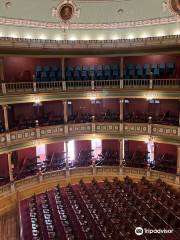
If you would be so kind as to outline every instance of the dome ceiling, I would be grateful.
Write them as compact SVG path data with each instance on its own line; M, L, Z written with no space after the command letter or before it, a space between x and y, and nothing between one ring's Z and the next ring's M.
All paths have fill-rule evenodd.
M179 34L180 30L179 24L180 2L179 0L110 0L112 1L104 0L61 0L63 1L55 0L10 0L12 1L0 0L0 36L32 38L63 39L72 39L70 40L81 39L85 40L94 39L100 40L107 39L128 38L139 37Z

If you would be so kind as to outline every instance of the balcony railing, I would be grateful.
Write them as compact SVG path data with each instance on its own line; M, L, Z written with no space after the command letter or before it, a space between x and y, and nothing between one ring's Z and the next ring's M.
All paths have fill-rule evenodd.
M30 176L23 179L12 182L11 184L9 183L0 187L0 196L7 196L11 193L16 191L23 192L22 197L25 198L29 197L29 194L33 194L36 192L42 192L49 188L55 187L57 183L61 182L61 184L65 184L70 181L73 183L77 183L80 179L84 179L86 181L92 180L93 178L102 179L108 178L112 179L116 176L122 178L126 177L127 175L131 177L136 179L140 179L143 177L147 177L149 181L154 181L160 178L161 179L169 184L174 184L178 187L180 183L180 176L173 174L157 171L140 168L135 168L125 167L121 168L118 166L106 166L96 167L91 166L87 167L73 168L72 169L53 171L44 173L41 175ZM28 190L26 193L26 189Z
M46 143L51 140L51 142L55 141L69 137L83 139L90 134L94 134L106 136L119 139L119 138L124 137L131 139L147 140L147 137L157 138L161 142L165 141L169 143L180 144L180 127L176 126L166 125L153 124L143 123L107 123L100 123L96 122L96 123L67 124L61 125L56 125L43 127L39 127L4 133L0 134L0 153L3 153L7 151L9 146L15 150L29 144L33 146L38 144L40 142L45 141Z
M85 91L109 89L109 90L128 89L163 89L172 88L178 90L180 90L180 79L124 79L120 79L118 80L95 80L73 81L58 81L52 82L54 81L44 82L27 82L5 83L1 83L1 89L0 93L4 95L6 94L17 93L15 94L22 93L35 93L59 91L67 91L78 90Z

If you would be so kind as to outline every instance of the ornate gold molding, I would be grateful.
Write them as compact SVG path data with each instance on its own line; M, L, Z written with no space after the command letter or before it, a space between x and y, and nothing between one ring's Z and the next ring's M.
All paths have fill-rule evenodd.
M62 22L63 23L55 23L51 22L39 21L24 19L18 19L12 18L0 17L0 24L3 25L8 25L24 27L42 28L49 29L56 29L61 30L65 29L74 30L92 30L113 29L118 29L133 28L149 26L154 26L168 24L176 23L180 21L180 19L178 15L173 16L160 18L149 19L133 21L122 22L106 23L71 23L67 24Z
M180 129L178 126L160 125L156 124L136 123L99 123L98 122L94 123L68 124L63 125L59 125L43 127L39 127L0 134L0 153L7 153L7 152L38 145L42 143L46 144L61 141L65 141L66 139L85 140L96 138L105 139L118 139L125 138L130 140L145 141L150 137L156 142L168 143L176 145L180 144Z

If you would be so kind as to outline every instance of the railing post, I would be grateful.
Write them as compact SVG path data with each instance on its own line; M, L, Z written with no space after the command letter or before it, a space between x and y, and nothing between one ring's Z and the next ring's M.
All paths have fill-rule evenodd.
M153 87L153 79L150 79L149 84L149 88L152 89Z
M119 174L122 175L123 173L123 168L124 154L124 137L123 139L119 139Z
M95 133L96 131L96 127L95 123L92 123L92 133Z
M5 83L1 83L2 88L2 92L4 96L7 92L6 88L6 84Z
M41 171L41 169L38 173L38 179L40 183L43 181L43 175Z
M93 177L97 176L96 175L96 166L94 160L92 163L93 173Z
M119 102L120 105L119 106L120 120L120 122L123 122L124 110L124 100L122 99L120 99Z
M39 139L41 134L40 133L40 129L38 128L36 128L36 138Z
M123 89L124 87L124 80L122 79L120 79L120 88Z
M12 161L12 152L8 152L8 166L9 174L10 186L11 192L15 191L14 180L13 176Z
M151 169L149 165L146 172L146 177L149 178L151 177Z
M36 94L37 90L37 85L35 81L33 83L33 90Z
M67 123L68 121L68 102L69 101L65 100L63 102L63 113L64 119L64 123Z
M64 128L64 132L67 137L68 134L68 125L65 125Z
M152 126L149 122L148 127L148 134L151 135L152 133Z
M66 170L66 179L69 179L70 177L69 162L69 156L68 151L69 153L68 144L68 140L66 140L65 143L65 156Z
M67 90L66 81L62 81L62 90L65 91Z
M180 147L178 144L177 149L177 169L176 173L180 178Z
M95 88L94 80L91 80L91 90L94 90Z
M8 105L3 105L3 112L4 116L5 130L8 131L9 131L9 127L8 114Z

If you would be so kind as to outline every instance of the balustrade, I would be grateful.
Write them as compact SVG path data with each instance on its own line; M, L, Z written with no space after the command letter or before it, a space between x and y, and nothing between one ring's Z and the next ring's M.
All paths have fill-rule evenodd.
M80 90L84 91L110 89L114 90L126 88L124 89L160 89L164 88L165 89L169 88L178 89L180 88L180 79L155 79L151 80L147 79L118 79L116 80L95 80L73 81L63 81L35 82L25 82L1 83L0 92L0 94L6 95L10 94L27 93L35 93L61 91Z
M89 180L89 178L99 177L100 179L108 177L112 178L113 177L118 176L123 178L128 175L129 176L136 179L140 179L143 177L148 177L149 181L154 181L160 178L164 181L170 184L176 184L176 185L180 184L180 181L177 181L178 175L162 172L138 168L123 167L121 172L119 166L111 166L95 167L95 171L93 171L93 166L88 166L90 167L73 168L69 170L68 169L69 173L67 176L66 171L67 170L62 170L51 172L49 172L42 174L42 181L39 181L40 177L39 175L32 176L27 178L16 181L13 183L9 183L5 185L0 187L0 196L6 195L11 193L12 191L11 185L13 184L14 186L13 191L23 191L27 189L33 189L33 192L35 192L37 186L38 192L42 183L44 187L44 182L46 182L50 181L50 182L55 184L60 181L64 182L64 184L67 177L68 181L75 179L79 179L79 180L83 178Z
M163 138L170 139L169 142L171 142L171 138L176 140L177 144L180 139L180 131L178 126L165 125L142 123L108 123L92 123L70 124L58 125L42 127L39 127L10 132L0 134L0 148L2 148L1 152L3 153L3 148L6 147L11 146L18 144L31 143L32 145L36 145L38 141L45 140L49 138L56 138L58 137L65 138L68 136L72 136L76 139L76 135L93 134L106 134L115 136L116 134L119 139L120 134L126 137L137 136L142 136L146 137L148 136L155 137L159 137Z

